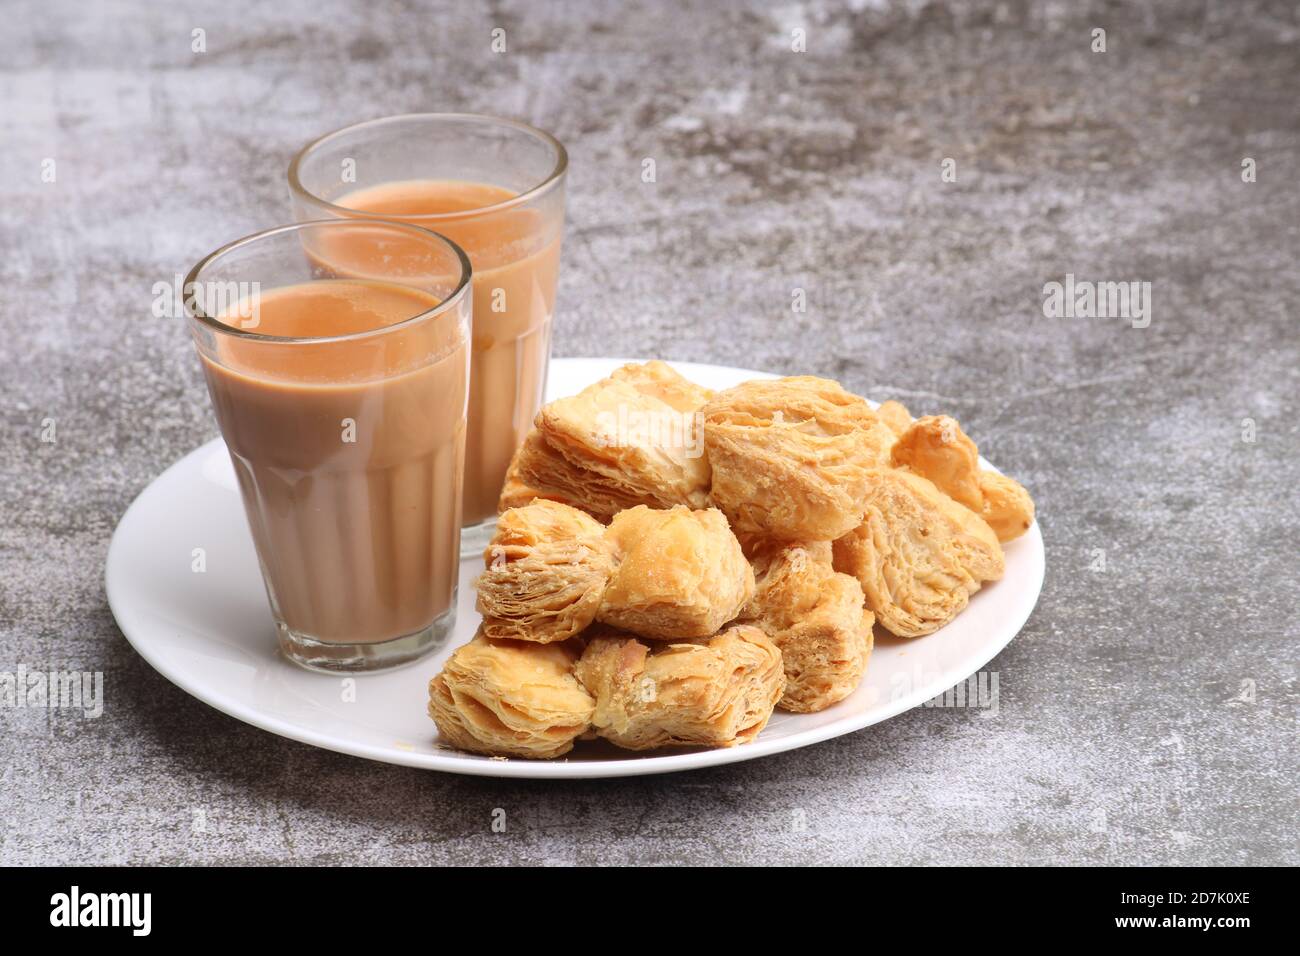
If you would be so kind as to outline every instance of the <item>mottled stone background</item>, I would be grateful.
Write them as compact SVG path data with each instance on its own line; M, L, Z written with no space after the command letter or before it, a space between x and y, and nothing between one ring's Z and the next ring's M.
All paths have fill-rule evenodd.
M0 862L1297 863L1297 384L1300 284L1300 17L1293 2L903 2L715 4L307 2L193 4L8 0L0 33L0 502L0 667L102 669L109 701L98 721L41 711L0 710ZM761 761L667 777L603 782L495 782L374 764L276 738L205 707L153 672L124 641L106 605L101 573L110 533L129 502L171 462L216 432L183 324L150 317L151 289L223 242L288 218L284 171L293 150L322 131L371 116L430 109L515 115L556 132L572 153L569 214L556 354L654 356L830 375L871 396L958 415L989 456L1033 489L1048 549L1047 585L1023 634L989 666L1000 674L1000 714L920 709L856 734ZM1152 323L1044 318L1042 285L1063 276L1153 283ZM490 832L494 807L508 810L508 833ZM808 289L808 312L791 312L793 288ZM507 53L490 52L492 28L506 29ZM640 182L644 157L656 159L658 183ZM193 28L206 29L207 53L191 53ZM1091 52L1093 27L1107 30L1107 52ZM206 808L208 833L191 832L195 808ZM57 443L39 441L44 419L56 420ZM957 182L940 181L943 158L956 160ZM806 29L807 52L791 52L793 29ZM1257 182L1242 182L1243 158L1257 161ZM42 183L43 159L56 159L57 181Z

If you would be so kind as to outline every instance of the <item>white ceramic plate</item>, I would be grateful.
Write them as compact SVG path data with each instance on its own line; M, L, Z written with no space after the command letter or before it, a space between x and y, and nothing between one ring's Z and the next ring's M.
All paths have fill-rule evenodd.
M925 702L979 670L1017 635L1037 601L1044 574L1044 550L1038 526L1007 547L1005 579L979 590L964 613L936 634L909 641L879 634L863 683L851 697L820 714L798 715L777 712L755 743L729 749L630 753L601 744L581 743L567 758L546 762L472 756L441 747L426 711L427 684L453 648L470 639L478 623L471 584L482 562L462 562L457 627L445 650L399 670L355 677L349 686L342 677L308 672L278 655L267 600L225 445L219 438L188 454L147 487L122 517L109 548L105 580L109 603L126 638L155 669L193 696L256 727L319 747L385 762L474 775L543 778L611 777L676 771L746 760L807 745L864 728ZM606 375L624 359L555 359L550 368L548 398L572 394ZM708 387L721 388L768 374L724 367L673 362L685 376ZM193 572L193 548L205 549L206 571Z

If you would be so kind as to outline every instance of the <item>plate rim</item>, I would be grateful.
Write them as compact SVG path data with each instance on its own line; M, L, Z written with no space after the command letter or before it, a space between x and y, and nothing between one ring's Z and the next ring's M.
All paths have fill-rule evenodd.
M225 443L219 435L185 454L148 482L126 508L114 529L105 558L104 582L108 605L124 638L151 668L181 690L217 710L261 730L319 748L384 763L472 776L520 779L588 779L651 775L699 769L756 759L816 744L890 719L941 694L952 684L936 689L927 682L887 702L883 709L874 708L814 727L765 740L761 734L752 742L734 747L611 760L569 761L564 758L549 761L513 760L462 754L456 751L430 754L351 742L284 721L231 697L212 693L199 682L165 665L146 642L134 639L126 620L143 629L125 606L117 581L123 561L113 559L123 544L123 529L156 484L197 457L210 454ZM1036 552L1032 582L1026 582L1025 591L1033 593L1004 640L993 642L977 655L979 661L962 680L978 672L1018 636L1039 602L1046 571L1046 555L1038 520L1021 540ZM780 377L775 373L718 364L663 360L685 374L693 368L748 374L758 378ZM550 361L581 365L618 365L650 359L589 357L554 357ZM993 467L981 457L982 464Z

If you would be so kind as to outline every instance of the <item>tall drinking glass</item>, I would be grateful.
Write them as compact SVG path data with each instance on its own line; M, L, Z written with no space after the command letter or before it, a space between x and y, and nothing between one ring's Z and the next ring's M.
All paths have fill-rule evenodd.
M463 248L473 265L474 305L470 389L463 506L463 554L483 550L494 526L497 502L511 457L526 436L544 396L564 218L565 148L549 134L512 120L465 114L412 114L368 121L333 132L309 144L292 160L288 176L295 217L301 220L366 216L417 224L445 235ZM340 277L365 271L348 249L337 248L327 265Z
M455 243L417 226L382 221L331 220L275 228L234 242L200 260L185 280L186 311L218 422L231 454L283 654L304 666L335 671L371 670L412 661L441 644L454 624L469 371L472 268ZM365 273L343 278L322 266L341 247L366 260Z

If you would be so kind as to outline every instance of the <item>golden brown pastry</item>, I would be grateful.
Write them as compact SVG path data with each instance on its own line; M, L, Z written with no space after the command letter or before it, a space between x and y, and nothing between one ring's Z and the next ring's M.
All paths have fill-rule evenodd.
M1028 530L1035 518L1035 505L1026 489L1013 479L999 473L984 470L979 473L979 483L983 501L980 514L994 531L1000 542L1008 542L1017 538Z
M515 639L546 643L565 640L583 631L594 619L613 565L610 550L604 539L605 527L584 512L560 503L538 499L527 505L507 510L499 516L495 533L484 553L486 571L476 580L477 610L484 615L483 630L490 639Z
M893 432L896 437L900 436L911 426L913 419L907 408L899 402L893 400L889 400L880 404L875 411L880 420Z
M861 525L834 542L834 569L856 577L877 620L894 634L905 637L921 636L939 629L959 613L982 582L1000 579L1005 567L1001 548L991 528L970 510L952 500L927 479L902 469L880 469L871 474Z
M828 540L824 541L816 541L784 542L761 535L738 533L737 537L746 556L750 561L757 575L767 562L772 561L785 547L798 547L806 551L815 562L830 566L832 562L832 542Z
M999 474L981 469L976 445L962 430L956 420L948 416L928 416L917 420L900 436L891 453L891 463L927 478L953 499L983 517L1003 543L1024 534L1034 519L1034 505L1026 490L1015 481Z
M696 508L706 506L709 472L697 410L713 393L686 380L661 361L626 365L578 394L545 405L536 418L537 440L530 436L515 459L520 480L548 495L555 492L603 519L639 503L663 508L681 504Z
M538 490L524 483L513 470L513 466L507 473L497 507L499 513L503 512L512 508L524 506L539 498L547 497Z
M830 543L819 542L808 545L776 546L761 550L755 555L756 594L743 611L740 618L761 628L781 651L786 681L784 695L777 706L795 712L818 712L845 698L856 689L865 671L873 641L873 614L865 608L862 588L854 577L833 570Z
M439 674L430 681L428 711L446 742L457 749L490 755L545 759L561 756L572 748L574 740L588 731L596 702L574 675L580 642L543 644L515 641L491 641L480 632L472 641L456 650Z
M533 428L515 454L507 474L507 482L498 505L499 511L541 497L580 508L600 521L607 522L620 511L644 503L643 496L632 494L619 482L572 464L548 446L537 429Z
M597 629L577 665L577 677L597 701L591 724L598 735L625 749L644 750L667 746L727 747L752 741L767 723L785 685L780 653L773 643L756 627L740 625L708 638L687 642L645 643L634 636L606 629Z
M900 437L890 453L893 466L906 468L928 479L954 500L978 512L983 501L978 482L979 465L978 450L975 444L960 428L956 420L948 416L926 416L914 422Z
M597 613L599 621L648 638L666 640L708 637L734 618L754 593L753 571L722 513L715 509L693 511L681 505L664 511L641 506L617 514L604 534L615 563Z
M703 408L705 443L712 472L711 498L740 532L762 534L778 540L831 540L849 531L859 523L867 476L872 469L888 463L888 451L896 439L863 398L848 393L837 382L808 376L747 382L719 394Z
M629 363L615 370L610 376L611 381L630 385L642 394L661 402L679 412L695 412L713 396L714 392L687 379L662 360L653 360L643 363Z
M556 501L575 507L581 507L580 503L555 490L547 490L534 487L523 480L520 473L523 451L522 446L515 454L506 475L497 507L498 513L517 507L525 506L538 498ZM526 438L526 442L540 442L540 437L534 427Z

